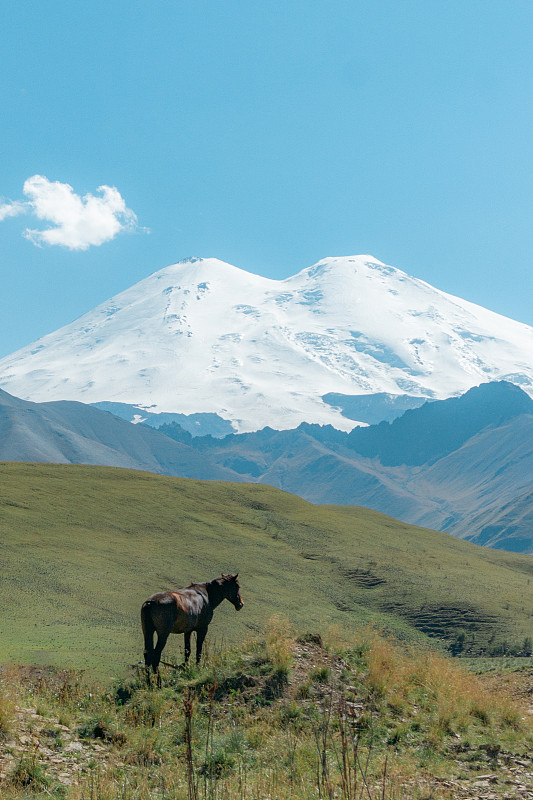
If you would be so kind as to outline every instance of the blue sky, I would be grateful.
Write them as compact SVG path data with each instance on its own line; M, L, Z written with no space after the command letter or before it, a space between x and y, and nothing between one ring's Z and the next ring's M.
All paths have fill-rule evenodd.
M214 256L261 275L284 278L326 256L369 253L442 289L532 325L533 187L533 4L528 0L363 0L289 0L264 2L223 0L92 0L88 3L43 0L8 4L2 20L3 67L0 74L2 118L0 125L0 357L67 323L159 268L191 255Z

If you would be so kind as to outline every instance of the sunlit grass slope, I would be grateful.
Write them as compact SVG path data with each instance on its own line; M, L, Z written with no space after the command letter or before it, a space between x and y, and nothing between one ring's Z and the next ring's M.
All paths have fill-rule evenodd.
M1 660L60 664L116 672L142 657L139 611L142 601L153 592L215 577L222 572L239 571L245 607L238 615L227 602L218 609L210 629L210 641L223 639L233 642L262 627L273 613L286 614L301 631L322 631L331 624L352 628L369 622L406 639L435 638L469 653L485 651L500 641L519 642L531 635L533 558L481 548L441 533L417 528L362 508L316 506L267 486L194 481L119 469L82 466L0 463L0 613ZM167 658L179 658L182 637L170 637Z

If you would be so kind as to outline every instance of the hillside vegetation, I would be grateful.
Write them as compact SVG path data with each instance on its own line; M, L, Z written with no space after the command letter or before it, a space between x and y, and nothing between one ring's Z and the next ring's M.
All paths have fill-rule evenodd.
M239 571L245 608L237 615L228 603L218 609L208 635L208 647L224 640L235 643L261 628L273 614L282 613L302 631L323 631L332 625L346 630L370 623L405 640L432 643L461 654L520 651L531 636L533 557L480 548L450 536L401 523L375 512L357 508L316 506L267 486L194 481L120 469L64 465L4 463L0 466L1 609L2 661L86 668L108 674L119 673L142 657L139 611L142 601L154 591L209 579L223 572ZM180 659L181 637L171 637L165 653L169 660Z
M473 800L527 800L533 796L533 711L527 690L532 668L510 672L491 687L492 679L467 673L460 662L429 651L401 647L368 631L322 640L318 634L299 636L279 614L266 623L264 631L233 649L212 649L199 667L177 670L163 668L162 688L146 687L143 671L131 673L113 685L88 684L79 672L39 668L0 670L0 791L4 800L46 800L221 800L226 799L323 800Z

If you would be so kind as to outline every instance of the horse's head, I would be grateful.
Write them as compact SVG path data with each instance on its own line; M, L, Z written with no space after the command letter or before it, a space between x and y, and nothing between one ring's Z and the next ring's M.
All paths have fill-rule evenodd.
M244 605L240 593L240 588L238 580L238 573L234 575L225 575L223 574L220 580L224 595L224 597L232 603L237 611L241 609Z

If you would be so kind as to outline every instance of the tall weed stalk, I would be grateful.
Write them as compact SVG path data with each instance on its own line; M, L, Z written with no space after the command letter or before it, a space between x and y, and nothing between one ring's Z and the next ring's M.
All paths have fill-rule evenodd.
M185 721L185 725L184 736L186 748L186 767L188 791L188 800L198 800L198 786L192 746L193 739L192 730L192 723L194 711L195 698L191 689L187 688L184 693L183 702L183 709Z

